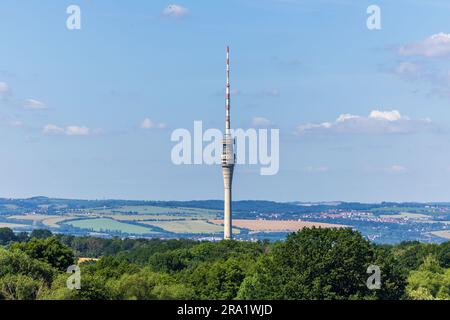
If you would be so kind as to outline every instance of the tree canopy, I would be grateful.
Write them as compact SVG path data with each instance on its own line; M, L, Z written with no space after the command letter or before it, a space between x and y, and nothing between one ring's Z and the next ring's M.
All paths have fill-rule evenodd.
M127 299L371 299L450 299L449 242L440 245L415 242L407 242L396 245L377 245L367 240L358 232L351 229L331 229L311 228L290 234L283 243L228 241L211 242L182 239L176 240L79 237L63 235L53 235L43 232L14 234L10 229L0 229L0 299L69 299L92 300ZM79 257L95 259L78 260L81 279L81 289L71 289L67 287L68 274L67 267L76 263ZM369 265L379 267L381 284L379 288L368 289L367 282L371 274L368 270Z

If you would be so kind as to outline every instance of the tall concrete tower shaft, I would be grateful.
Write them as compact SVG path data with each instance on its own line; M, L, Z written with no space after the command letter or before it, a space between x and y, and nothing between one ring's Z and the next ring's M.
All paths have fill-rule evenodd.
M232 182L235 160L236 157L234 151L234 139L232 136L230 128L230 73L229 52L229 48L227 45L226 62L226 110L225 133L222 141L223 149L221 158L222 162L222 168L224 183L224 239L232 239Z

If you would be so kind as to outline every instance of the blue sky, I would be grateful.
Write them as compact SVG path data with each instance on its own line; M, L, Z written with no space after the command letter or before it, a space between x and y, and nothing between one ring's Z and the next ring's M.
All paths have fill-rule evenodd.
M234 198L288 201L450 201L450 6L447 1L251 0L211 1L135 1L79 0L65 1L35 0L3 0L0 5L0 133L3 153L0 159L0 197L22 197L37 196L100 199L106 198L172 200L222 198L223 186L220 166L176 166L172 164L170 133L177 128L192 129L194 120L202 120L205 127L222 128L224 119L225 46L231 45L232 126L249 128L255 118L264 118L280 131L280 170L276 176L260 176L258 166L242 165L235 169ZM381 7L381 30L368 30L366 9L371 3ZM66 9L72 3L81 7L81 30L68 30Z

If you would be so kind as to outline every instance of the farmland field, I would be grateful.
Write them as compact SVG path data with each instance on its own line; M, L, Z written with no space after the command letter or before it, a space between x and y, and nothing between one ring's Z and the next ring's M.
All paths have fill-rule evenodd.
M46 215L34 214L32 215L14 215L7 218L10 219L18 220L31 221L41 221L46 219L56 217L60 217L58 216Z
M0 228L9 228L13 229L18 228L23 228L28 227L30 226L22 224L10 223L0 222Z
M180 221L144 221L140 223L158 227L170 232L177 233L192 233L196 234L205 233L219 233L223 232L223 227L216 224L209 223L204 220L184 220ZM234 233L239 233L239 230L233 230Z
M91 235L95 233L101 237L126 236L172 238L187 237L195 239L210 238L214 240L221 238L223 231L223 201L214 200L169 202L128 200L95 200L55 199L43 197L36 197L27 199L0 199L0 227L10 227L16 232L35 229L47 229L56 233L80 235ZM233 226L236 240L252 240L265 239L272 241L284 239L287 233L311 226L324 227L338 227L347 226L359 231L370 240L380 243L396 243L402 241L428 239L426 241L443 242L449 239L450 203L434 204L406 203L387 203L375 204L353 203L282 203L266 201L236 201L233 205Z
M64 224L83 229L86 229L94 231L99 232L111 231L124 233L141 235L148 234L154 234L159 233L152 230L152 228L148 228L141 226L125 223L117 221L107 218L95 218L93 219L85 219L65 222Z
M38 223L42 223L44 226L54 228L59 228L59 223L69 220L79 218L76 216L67 216L45 215L39 215L35 214L37 215L16 215L8 217L8 219L14 220L31 221L34 223L32 224Z
M439 231L434 231L430 233L432 234L439 237L446 239L450 239L450 230L443 230Z
M136 215L123 215L117 214L115 215L103 215L103 217L107 217L111 218L115 220L124 221L134 221L155 220L187 220L195 218L193 216L173 215L166 215L158 214L150 215L146 214Z
M327 223L311 222L292 220L257 220L235 219L232 224L236 227L246 229L253 231L296 231L300 230L304 228L318 227L327 228L338 228L345 227L344 225L332 224ZM221 224L224 222L221 220L210 220L210 222L217 224Z
M79 217L73 216L55 216L57 217L52 217L42 220L42 224L48 227L53 228L59 228L61 223L69 220L76 219Z

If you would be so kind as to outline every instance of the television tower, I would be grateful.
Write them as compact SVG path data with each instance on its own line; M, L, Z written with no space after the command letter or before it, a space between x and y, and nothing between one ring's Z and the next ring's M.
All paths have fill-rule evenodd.
M229 52L229 48L227 45L226 56L226 110L225 133L222 142L223 147L221 159L224 184L224 239L232 239L232 183L233 173L236 156L234 152L234 148L235 141L231 134L230 125L230 75Z

